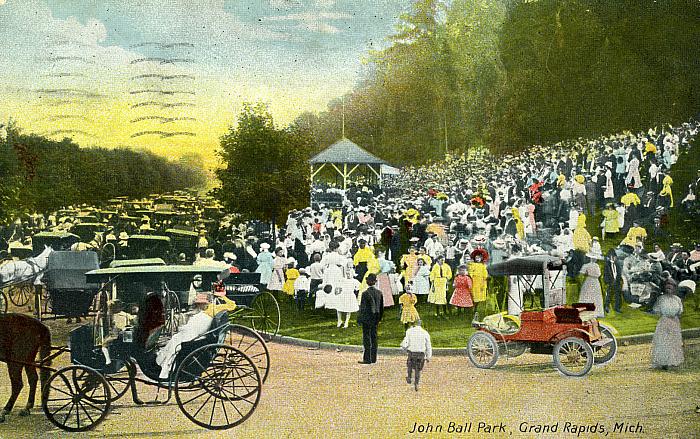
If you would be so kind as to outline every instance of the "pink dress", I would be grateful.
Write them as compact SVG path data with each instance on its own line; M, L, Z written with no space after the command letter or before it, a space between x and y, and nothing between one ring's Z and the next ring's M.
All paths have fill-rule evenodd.
M472 283L472 279L467 275L457 275L454 280L455 289L450 301L451 305L459 307L473 307L473 302L471 293Z

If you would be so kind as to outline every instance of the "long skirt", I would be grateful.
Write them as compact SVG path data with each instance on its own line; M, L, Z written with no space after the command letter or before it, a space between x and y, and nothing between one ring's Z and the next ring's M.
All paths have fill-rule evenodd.
M652 341L652 347L651 362L654 367L669 366L678 366L684 362L683 344L680 323L678 317L671 317L663 316L659 319Z
M579 303L593 303L595 306L596 317L604 317L604 310L602 292L600 282L597 277L590 276L586 276L580 290L579 299Z
M384 307L389 307L394 305L393 292L390 278L388 273L380 273L377 277L377 288L382 292Z

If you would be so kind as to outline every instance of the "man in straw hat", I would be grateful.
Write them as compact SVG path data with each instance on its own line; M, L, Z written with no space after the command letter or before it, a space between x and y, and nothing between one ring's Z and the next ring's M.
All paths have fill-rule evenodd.
M209 330L213 319L206 311L210 305L209 295L205 293L199 293L195 298L193 305L196 313L190 317L187 323L178 330L178 331L157 354L156 361L161 367L160 379L168 379L172 364L182 343L196 339Z

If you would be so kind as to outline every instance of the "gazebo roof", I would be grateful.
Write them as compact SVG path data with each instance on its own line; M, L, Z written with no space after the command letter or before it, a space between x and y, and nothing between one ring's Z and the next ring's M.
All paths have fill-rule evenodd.
M345 137L333 144L310 159L309 163L313 164L330 163L365 164L386 164L388 163L370 153Z

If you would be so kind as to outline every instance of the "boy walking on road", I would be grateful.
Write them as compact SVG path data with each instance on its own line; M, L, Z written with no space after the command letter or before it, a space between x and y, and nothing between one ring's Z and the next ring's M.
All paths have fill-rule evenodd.
M421 371L423 369L425 362L430 360L432 356L432 347L429 333L421 327L421 320L419 319L406 331L406 335L401 344L401 348L407 352L407 375L406 380L408 384L412 384L412 377L415 370L415 381L413 381L415 390L418 391Z

